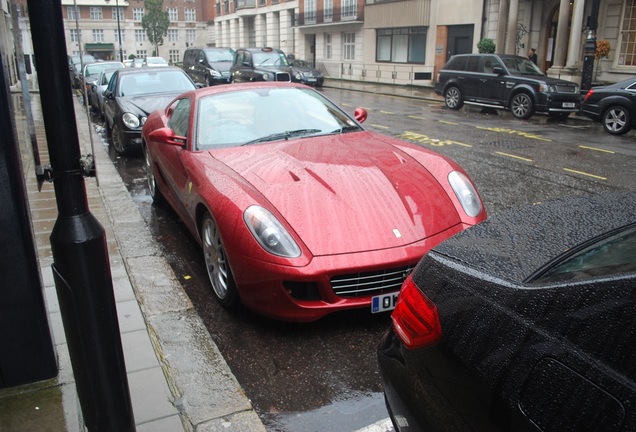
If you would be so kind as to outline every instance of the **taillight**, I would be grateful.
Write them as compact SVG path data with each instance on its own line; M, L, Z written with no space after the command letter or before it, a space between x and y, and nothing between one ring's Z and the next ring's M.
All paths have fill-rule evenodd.
M584 101L588 101L587 100L594 92L591 88L586 94L585 99L584 97Z
M412 350L422 348L437 343L441 338L442 330L436 305L419 290L413 281L410 275L405 281L402 286L395 309L391 315L394 330L408 349Z

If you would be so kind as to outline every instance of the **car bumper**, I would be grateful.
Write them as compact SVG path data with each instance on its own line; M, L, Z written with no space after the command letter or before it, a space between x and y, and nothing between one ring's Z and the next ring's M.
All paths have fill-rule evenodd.
M581 105L580 95L569 95L552 94L548 95L542 94L538 98L536 110L539 112L553 113L564 112L579 112Z
M343 255L314 257L308 265L303 267L292 267L273 264L243 256L229 256L242 303L250 309L265 316L286 321L304 322L315 321L330 313L357 308L368 308L371 313L372 298L376 295L399 291L399 286L422 256L439 243L467 227L460 224L435 236L408 246L399 248ZM376 290L343 296L336 294L333 282L335 278L368 273L377 276L389 271L400 273L402 278L396 289L384 291Z

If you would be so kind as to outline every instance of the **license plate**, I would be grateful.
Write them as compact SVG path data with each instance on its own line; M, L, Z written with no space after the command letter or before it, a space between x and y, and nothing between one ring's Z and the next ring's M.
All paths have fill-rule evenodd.
M308 78L307 81L310 82L315 82L318 80L315 78Z
M372 303L371 305L372 313L378 313L392 310L395 308L399 292L394 293L385 294L372 297Z
M562 104L563 108L575 108L575 103L573 102L565 102Z

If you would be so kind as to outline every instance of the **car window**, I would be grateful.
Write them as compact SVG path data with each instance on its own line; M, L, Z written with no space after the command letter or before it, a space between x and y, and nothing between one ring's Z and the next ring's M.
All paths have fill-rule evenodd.
M286 57L282 53L274 51L269 52L256 52L252 54L253 62L254 66L287 66L288 64Z
M174 109L172 114L170 118L167 123L167 126L173 130L176 135L180 136L187 137L188 133L188 126L190 115L190 100L186 98L178 100L174 104Z
M527 59L522 57L507 57L503 58L503 62L508 70L512 75L544 75L538 67L534 63Z
M465 68L466 71L475 72L479 72L480 70L480 57L478 56L468 56Z
M227 50L212 50L206 51L206 55L209 63L213 63L222 62L233 62L234 52L229 49Z
M465 70L466 66L466 61L468 56L456 56L451 58L447 64L444 69L451 70L457 70L461 71Z
M196 89L194 85L184 72L177 70L165 70L164 68L148 68L154 70L146 73L137 73L122 76L118 96L132 96L157 93L170 93L183 92ZM164 69L160 71L156 69Z
M539 282L587 279L593 277L636 271L636 225L631 225L586 244L567 255L563 258L559 259L538 277L534 280Z
M483 61L481 62L479 71L484 73L493 74L494 72L494 68L497 67L501 67L501 65L496 57L489 56L481 58Z

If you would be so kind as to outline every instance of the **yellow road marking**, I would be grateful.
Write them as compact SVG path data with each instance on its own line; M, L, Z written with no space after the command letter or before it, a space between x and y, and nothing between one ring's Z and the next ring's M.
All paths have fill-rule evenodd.
M410 115L407 117L420 120L426 120L426 118L418 116Z
M370 124L374 127L385 129L387 129L390 127L381 125L375 124Z
M608 150L592 147L580 145L579 148L585 149L602 152L613 154L615 154L615 152Z
M459 123L447 121L439 120L440 123L452 125L459 125Z
M422 134L417 133L408 131L406 131L396 137L400 138L415 141L425 144L428 144L433 146L456 145L467 147L472 147L472 145L467 144L450 140L444 140L434 139Z
M592 174L580 171L570 169L566 168L563 168L564 170L569 172L578 174L602 180L607 180L607 178L605 177L599 176Z
M552 140L533 134L521 131L512 130L512 129L493 127L486 127L476 126L477 129L485 130L502 133L513 134L521 136L528 138L551 142Z
M381 110L380 113L393 115L394 113L395 112L390 112Z
M518 159L529 162L533 162L533 160L519 156L507 153L497 151L497 152L494 153L501 155L513 158Z

